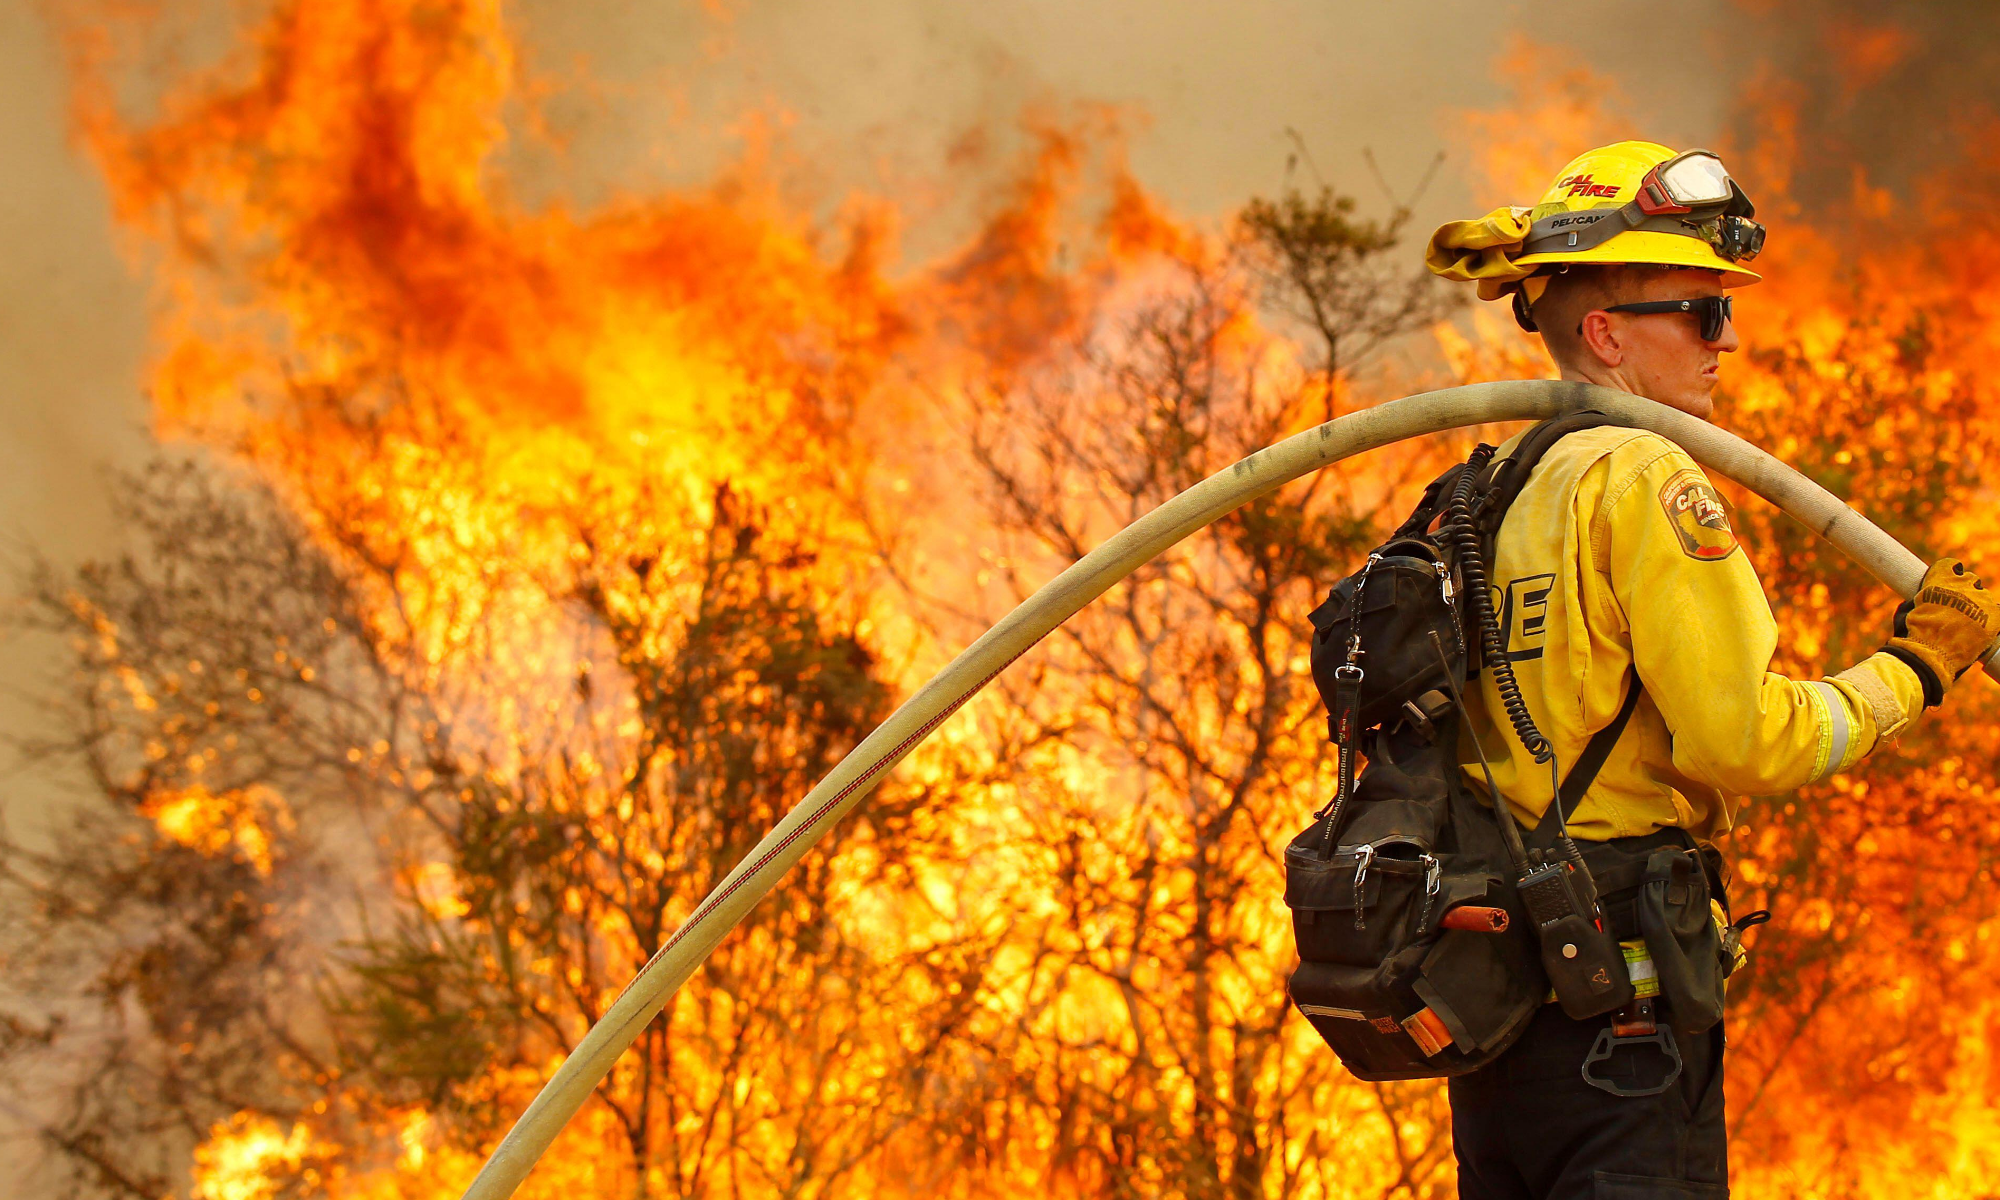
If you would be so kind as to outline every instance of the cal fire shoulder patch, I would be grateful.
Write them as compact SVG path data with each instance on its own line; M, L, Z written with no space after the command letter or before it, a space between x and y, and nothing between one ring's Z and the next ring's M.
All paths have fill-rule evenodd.
M1723 502L1712 485L1699 471L1684 469L1675 473L1662 488L1659 498L1668 520L1679 539L1683 551L1690 557L1705 561L1725 559L1738 548Z

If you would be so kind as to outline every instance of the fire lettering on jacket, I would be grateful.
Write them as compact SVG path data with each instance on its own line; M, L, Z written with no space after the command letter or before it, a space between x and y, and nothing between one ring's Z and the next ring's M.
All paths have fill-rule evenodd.
M1687 556L1704 561L1716 561L1726 558L1738 548L1723 502L1711 483L1698 470L1683 469L1672 476L1660 491L1659 498L1667 519Z

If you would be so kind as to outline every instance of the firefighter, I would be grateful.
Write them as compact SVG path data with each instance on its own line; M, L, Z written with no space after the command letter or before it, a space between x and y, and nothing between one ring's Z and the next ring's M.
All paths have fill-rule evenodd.
M1630 687L1642 688L1635 712L1568 824L1594 870L1617 884L1616 861L1664 845L1705 843L1731 826L1730 796L1781 794L1850 768L1937 703L2000 632L2000 604L1963 564L1943 559L1929 568L1916 601L1900 608L1885 648L1830 678L1798 681L1769 670L1778 634L1765 593L1734 533L1722 497L1689 455L1654 433L1603 426L1569 435L1549 451L1503 521L1491 571L1508 654L1531 713L1564 764L1619 713ZM1522 326L1541 335L1562 376L1634 393L1708 419L1722 356L1739 348L1728 290L1759 281L1748 265L1765 238L1748 199L1714 154L1629 140L1589 151L1565 167L1537 205L1440 227L1426 253L1435 274L1476 284L1483 300L1509 299ZM1615 1053L1586 1073L1583 1060L1622 1041L1605 1032L1615 1016L1577 1022L1547 1003L1519 1042L1492 1065L1449 1084L1462 1198L1726 1196L1722 1023L1678 1040L1679 1073L1663 1091L1635 1095L1672 1065ZM1468 700L1471 728L1513 813L1533 829L1555 792L1550 772L1508 734L1492 671ZM1632 907L1613 889L1604 907L1615 923ZM1460 752L1476 792L1485 789L1470 746Z

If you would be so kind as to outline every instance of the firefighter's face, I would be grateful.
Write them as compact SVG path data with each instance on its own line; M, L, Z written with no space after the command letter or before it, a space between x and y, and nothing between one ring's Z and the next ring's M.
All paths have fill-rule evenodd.
M1712 393L1718 381L1721 355L1737 350L1739 341L1732 321L1726 321L1715 340L1702 339L1699 319L1691 313L1632 314L1593 310L1582 319L1584 348L1610 378L1598 380L1703 418L1712 415ZM1670 300L1723 295L1718 273L1696 269L1647 271L1633 275L1625 302Z

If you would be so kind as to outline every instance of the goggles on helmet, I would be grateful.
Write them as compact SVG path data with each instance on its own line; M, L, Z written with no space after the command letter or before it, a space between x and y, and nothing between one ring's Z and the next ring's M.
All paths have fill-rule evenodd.
M1690 150L1654 166L1642 180L1634 201L1648 215L1677 214L1728 205L1731 200L1742 195L1718 157L1706 150ZM1746 197L1744 216L1754 215Z
M1753 260L1763 247L1766 229L1752 219L1755 207L1712 152L1692 149L1654 166L1643 178L1633 200L1621 207L1550 214L1532 224L1519 256L1592 249L1629 230L1644 230L1693 237L1708 243L1718 255L1732 262Z
M1609 306L1602 311L1637 314L1688 312L1696 314L1699 319L1699 335L1702 341L1711 343L1720 340L1727 322L1732 318L1732 297L1725 295L1631 303Z

